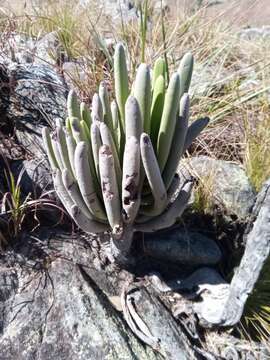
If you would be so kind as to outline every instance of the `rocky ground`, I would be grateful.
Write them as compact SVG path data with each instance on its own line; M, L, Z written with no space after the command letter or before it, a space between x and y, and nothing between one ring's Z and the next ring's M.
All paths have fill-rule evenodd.
M31 206L26 210L26 220L16 239L12 240L0 255L0 360L99 359L269 359L270 351L266 345L242 339L236 324L241 318L246 301L253 288L270 250L270 185L267 181L259 193L255 191L243 166L231 161L219 160L203 155L188 157L182 161L179 167L180 180L193 176L198 184L185 214L179 223L171 229L150 236L138 233L132 253L136 265L123 269L108 263L101 250L106 243L106 237L100 238L83 234L71 225L70 219L60 211L62 207L53 190L52 179L41 139L41 128L46 125L54 128L55 118L66 118L66 97L71 84L68 72L76 71L77 62L63 59L56 35L51 33L37 40L15 34L12 49L6 46L0 55L0 147L2 156L0 162L2 169L11 169L16 179L21 176L20 187L24 198L31 192L31 200L44 198L47 202L35 212ZM197 64L191 92L202 95L217 91L217 84L208 79L216 71L209 67L203 67L204 73ZM203 193L199 192L200 183L205 183L211 198L211 215L198 211ZM1 208L0 230L5 234L8 226L7 215ZM9 191L5 175L0 172L0 190L3 195ZM249 23L260 26L263 17L256 20L254 9ZM243 83L251 80L248 72L242 79ZM254 36L265 36L261 28Z
M168 0L167 3L173 10L178 8L181 12L183 9L187 11L191 8L198 7L199 3L202 6L207 6L206 11L206 15L210 18L214 15L222 14L222 17L229 21L233 20L233 23L243 26L255 27L259 27L264 26L269 24L269 19L270 13L269 4L267 0L237 0L239 1L231 0L221 0L217 1L215 0L205 1L195 0L191 1L179 0Z
M163 0L163 4L169 7L170 11L173 13L177 11L186 11L188 12L198 8L200 6L207 6L206 11L206 16L211 17L221 13L224 18L231 21L232 17L235 23L242 26L257 27L268 25L269 21L270 12L268 0L222 0L217 1L213 0L206 1L204 0L193 0L189 1L183 0ZM8 1L10 0L5 0L0 4L4 8L9 8L14 11L18 11L18 9L24 9L25 12L32 12L33 6L37 7L41 6L44 1L40 0L31 1L26 0L22 2L18 0ZM117 7L117 0L109 1L103 0L98 2L100 6ZM130 8L137 1L131 0L128 1L124 0L119 1L123 7ZM81 0L80 3L82 6L88 3L88 0ZM159 5L159 1L154 0L153 2L157 4L157 8Z

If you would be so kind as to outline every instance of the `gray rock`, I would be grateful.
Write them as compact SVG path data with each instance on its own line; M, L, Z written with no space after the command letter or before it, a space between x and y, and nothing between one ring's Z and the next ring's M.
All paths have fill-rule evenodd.
M3 45L3 48L0 55L0 62L5 65L9 66L13 63L21 64L22 65L27 66L43 64L44 65L50 65L53 67L59 63L61 58L61 49L58 37L56 32L52 32L47 34L40 38L35 39L35 38L22 34L13 33L3 34L3 36L6 36L7 40Z
M50 65L54 66L60 62L61 58L61 47L59 41L59 39L56 32L52 32L47 34L40 39L36 41L35 45L34 62L36 64L41 64Z
M217 263L221 260L221 252L217 244L212 239L195 232L188 232L184 229L179 227L153 234L145 234L144 251L152 257L165 261L192 266L203 265L213 265Z
M45 159L40 161L34 159L30 159L32 160L14 161L11 164L11 170L16 179L22 171L20 186L22 191L25 195L32 194L32 198L38 198L43 195L49 191L54 190L53 185L51 174L51 170L48 163ZM47 196L53 199L56 199L56 196L49 195Z
M98 272L91 267L92 261L91 254L87 248L84 240L62 233L55 233L44 230L37 234L24 236L20 243L15 246L13 250L8 250L0 260L0 336L1 360L27 360L32 359L49 360L53 359L62 360L121 359L126 360L145 359L163 359L161 355L150 348L139 342L127 325L122 316L112 305L108 296L109 286L105 292L100 286L100 282L110 283L110 274L103 271ZM145 290L141 295L144 304L152 309L148 317L157 329L161 321L166 325L159 333L163 336L160 340L162 352L171 349L181 350L187 343L183 344L181 329L176 323L169 312L161 305L157 299L149 297ZM112 279L116 280L118 273L114 271ZM123 271L122 280L126 279ZM187 360L191 357L180 357Z
M100 0L98 3L100 8L105 14L109 16L115 21L120 21L122 16L125 21L129 21L137 18L137 11L134 0ZM87 7L91 4L91 0L80 0L79 4L83 7Z
M214 94L218 94L223 90L225 86L229 85L236 80L240 81L239 89L240 89L244 92L239 94L245 96L248 89L249 91L249 86L244 85L246 84L250 85L250 82L253 82L253 86L257 86L261 83L254 69L251 69L247 64L242 64L242 68L235 70L224 68L219 62L214 64L213 63L207 64L195 62L194 67L189 93L194 97L199 96L213 96ZM245 92L242 90L246 90Z
M200 359L199 352L204 350L196 325L195 318L191 316L190 322L179 316L178 321L174 319L169 309L178 300L179 305L183 304L181 313L189 317L191 308L180 294L170 294L163 305L164 294L160 297L149 286L149 281L141 279L136 283L132 273L111 266L98 270L93 267L94 253L97 246L95 237L88 239L81 236L64 233L58 229L50 230L44 228L32 235L26 234L0 257L0 336L1 360L27 360L31 359L44 360L57 359L62 360L121 359L125 360L146 359ZM144 338L155 342L157 351L153 351L149 346L141 343L127 325L127 317L114 308L120 293L125 288L124 299L133 321L138 325L137 329L133 329L145 334ZM191 276L183 280L184 289L200 292L200 285L204 285L203 290L199 295L205 296L209 290L208 282L213 285L208 273L197 270L198 277ZM197 304L201 301L199 297Z
M241 219L245 219L249 214L255 200L255 192L243 168L238 164L221 160L217 160L204 156L199 156L188 159L186 162L183 162L183 166L189 169L189 170L195 177L204 181L211 195L211 201L213 201L215 205L223 207L228 214L236 216Z
M5 183L6 182L5 175L3 169L5 168L5 164L3 159L4 158L0 157L0 166L1 170L0 175L0 193L1 195L5 193L6 188Z
M131 21L139 18L138 9L138 4L141 3L141 0L100 0L98 3L101 10L103 12L108 16L111 17L114 22L120 22L122 17L126 21ZM161 8L161 4L160 0L151 0L151 6L152 10L158 14L160 14ZM91 5L91 0L80 0L78 4L82 7L87 8ZM163 0L162 3L162 7L163 11L169 11L170 7L169 5L169 1Z
M151 295L144 289L138 289L133 292L131 298L140 317L145 324L147 324L148 329L151 329L151 338L157 340L157 347L159 347L165 359L176 360L199 359L200 357L196 356L194 350L193 352L189 344L188 336L184 336L183 334L179 333L179 329L170 314L161 302Z
M270 26L263 26L261 27L255 27L244 29L239 32L239 36L241 40L247 40L256 41L263 40L261 41L270 40Z
M3 47L0 54L0 63L7 65L7 66L13 63L13 62L21 64L29 65L33 63L34 59L35 45L35 41L31 38L24 34L10 33L7 34L3 33L3 37L7 40L3 43Z
M63 79L55 70L48 66L44 65L33 65L30 67L19 65L14 63L7 68L3 69L0 77L4 77L9 83L9 87L0 89L0 102L3 108L2 121L9 123L16 129L16 135L20 145L24 147L27 152L39 159L44 159L44 154L41 138L41 128L48 125L54 128L55 119L58 118L64 119L66 114L66 107L67 87Z
M16 178L22 169L24 170L20 184L22 190L25 195L31 192L32 198L36 198L42 194L53 189L49 166L45 160L45 154L42 141L41 130L43 126L49 126L54 127L55 119L58 118L64 119L66 114L66 104L67 88L63 79L52 67L45 65L33 65L30 67L13 63L8 67L2 67L2 72L0 68L0 77L2 81L12 86L2 87L0 90L0 106L2 113L0 124L2 128L5 128L12 133L14 127L15 132L15 139L18 143L8 155L9 159L21 159L16 161L12 162L11 168ZM22 161L22 157L17 157L15 153L16 148L23 149L22 154L25 158L25 151L29 158ZM51 195L49 197L54 200L55 196Z
M190 94L193 96L211 95L213 92L218 91L229 81L232 76L233 75L225 71L225 69L215 65L207 64L195 63L190 88Z
M64 62L62 66L65 82L67 83L68 87L77 91L76 87L73 84L86 82L87 78L87 65L83 59L80 60Z
M248 79L244 81L243 81L239 87L240 92L241 91L246 91L244 92L251 91L255 91L256 88L257 90L261 83L260 80L256 79Z

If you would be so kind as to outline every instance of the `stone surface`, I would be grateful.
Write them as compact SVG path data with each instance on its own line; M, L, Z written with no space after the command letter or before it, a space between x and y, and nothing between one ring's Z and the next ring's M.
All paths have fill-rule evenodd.
M27 360L32 359L49 360L53 358L61 360L121 359L125 360L134 359L162 359L161 355L142 344L134 335L125 322L122 316L112 305L107 295L113 295L113 282L110 283L109 274L102 270L98 272L91 267L92 259L89 245L84 239L44 229L32 236L26 234L16 246L6 252L4 256L0 257L0 336L1 360ZM141 296L145 298L144 304L151 308L148 318L158 327L162 320L166 325L160 333L161 352L176 350L181 351L183 344L180 330L169 313L157 300L149 298L145 291ZM113 280L117 279L117 271L113 271ZM185 356L180 359L191 359Z
M122 16L122 18L126 20L124 21L129 21L137 18L137 12L134 0L101 0L97 2L102 11L103 11L115 21L120 21ZM91 1L89 0L80 0L80 5L87 8L91 3Z
M44 159L44 154L41 138L41 128L48 125L54 128L55 119L58 118L64 119L66 114L66 99L68 90L62 77L55 70L48 66L44 65L34 65L30 67L19 65L14 63L8 67L2 69L2 77L5 77L7 87L0 89L0 98L4 112L1 119L15 128L15 131L19 144L23 146L27 152L39 159Z
M8 287L12 290L18 290L6 301L0 339L3 360L24 360L32 358L36 359L49 360L53 358L61 360L84 359L158 359L150 349L146 350L132 334L110 304L101 293L96 293L94 285L88 284L83 277L78 268L64 260L58 259L50 267L49 273L40 274L33 278L33 274L25 277L15 273L13 278L2 272L1 277L5 283L4 292L0 298L5 299L10 295ZM14 279L18 284L8 284ZM9 307L14 306L14 313ZM23 287L29 282L27 289ZM2 278L6 275L6 279ZM14 285L18 285L17 289Z
M183 328L180 317L177 322L156 293L150 288L147 279L144 286L140 277L137 287L132 271L121 270L113 266L107 266L105 270L97 270L93 265L97 244L95 238L87 238L73 234L65 233L58 229L41 228L38 232L31 234L22 234L21 239L13 244L0 258L0 336L1 360L27 360L31 359L44 360L57 359L62 360L127 359L163 359L162 355L169 360L182 360L201 359L200 353L205 352L197 329ZM125 321L122 314L113 306L122 289L131 284L127 305L133 320L144 333L156 343L156 352L138 340ZM207 272L198 270L180 283L181 288L190 290L189 295L196 291L199 296L198 307L202 296L211 296L212 286L222 285L223 281L213 282L210 278L211 268ZM186 316L190 316L189 307L182 308L182 313ZM176 299L184 304L178 293ZM239 354L243 350L240 343Z
M73 85L77 83L82 83L86 82L87 78L87 65L83 59L80 60L64 62L62 66L63 72L64 77L65 81L70 89L74 89L76 92L76 86Z
M203 64L196 62L194 65L194 69L193 73L189 91L192 96L204 96L206 95L211 96L215 92L219 91L228 81L231 75L222 68L215 65L207 64Z
M143 321L151 331L151 338L157 340L155 345L159 348L165 359L176 360L200 359L191 348L189 345L189 341L187 336L183 336L183 334L179 333L179 329L168 311L155 296L151 296L145 289L134 290L129 300L136 305L134 307Z
M6 40L3 44L3 47L0 56L0 63L7 65L9 65L12 63L24 64L28 65L32 64L34 60L35 44L34 40L23 34L19 34L15 33L1 33L2 37Z
M218 263L221 259L221 252L214 240L195 232L189 232L183 228L177 227L172 229L153 234L145 234L144 251L152 257L160 259L162 261L167 261L180 264L192 266L203 265L212 265Z
M239 36L241 40L261 41L265 41L265 40L269 41L270 39L270 26L264 26L260 27L253 27L244 29L239 32Z
M233 82L237 80L241 82L239 86L243 92L243 90L248 90L248 87L244 84L251 82L256 85L259 83L256 72L247 65L243 63L241 69L227 69L220 65L220 63L214 64L206 64L195 62L192 77L189 93L194 97L199 96L213 96L223 91L224 87L229 86Z
M197 157L193 157L182 163L183 166L189 169L193 176L202 182L207 187L208 191L211 195L211 200L216 205L223 208L228 214L235 215L240 219L245 219L249 214L255 200L255 192L251 185L249 180L243 168L238 164L221 160L217 160L204 156L199 156Z
M0 56L0 62L5 65L9 66L13 63L15 63L27 66L43 64L44 65L50 65L53 67L59 63L61 59L62 54L61 49L58 38L56 32L52 32L44 35L43 37L39 38L30 37L24 34L10 33L5 34L4 32L2 35L4 39L6 36L6 41L3 46Z
M98 0L98 4L101 10L104 11L106 15L111 17L113 21L121 21L121 17L126 21L130 21L139 18L138 9L138 5L142 0ZM161 4L160 0L153 0L149 3L155 13L160 14L161 8ZM91 0L80 0L79 2L80 6L87 8L91 4ZM170 8L168 0L162 0L162 9L168 12Z
M35 49L34 56L33 60L35 64L39 64L50 65L54 66L60 63L62 54L61 52L61 48L58 37L56 32L52 32L45 35L40 39L37 40L35 44Z
M16 179L19 175L21 171L22 173L20 184L21 189L25 196L31 192L33 198L38 198L48 192L54 190L51 173L51 170L48 163L45 159L40 161L32 160L14 161L11 164L11 170ZM51 198L56 198L56 195L51 194L47 196Z

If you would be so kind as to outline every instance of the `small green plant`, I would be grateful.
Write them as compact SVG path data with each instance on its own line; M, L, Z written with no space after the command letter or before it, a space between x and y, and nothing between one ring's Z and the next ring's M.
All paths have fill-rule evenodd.
M20 182L24 171L21 171L16 182L14 176L11 171L8 171L4 170L5 175L9 190L9 192L4 192L1 203L1 214L7 215L7 221L8 233L13 237L17 237L19 233L26 214L25 209L27 205L26 205L29 199L30 195L29 195L22 201Z
M37 211L50 207L54 207L61 210L58 205L56 205L54 201L48 197L48 193L44 193L39 199L33 199L31 193L28 193L25 197L22 193L21 188L21 182L24 171L24 169L21 170L17 178L15 178L6 161L6 168L4 171L7 187L8 188L6 192L0 194L0 251L12 241L12 240L17 239L25 223L31 224L30 229L32 230L39 225L39 220L37 215ZM30 213L32 216L28 217Z
M93 96L91 114L84 103L79 103L74 91L70 92L67 100L68 116L64 125L58 120L55 134L50 132L47 127L43 129L43 139L53 173L55 190L66 209L80 228L89 233L98 233L109 232L111 236L111 258L119 260L126 258L130 248L134 231L153 232L173 225L186 206L191 189L190 181L179 191L175 175L180 158L191 143L208 123L208 118L200 118L188 126L189 108L189 97L187 93L191 78L193 66L193 56L189 53L184 56L177 71L171 76L167 89L165 84L166 68L164 60L160 59L156 61L151 79L150 67L143 63L139 66L134 83L130 90L124 45L117 44L114 59L115 100L110 103L108 91L105 83L101 82L98 93ZM175 200L171 203L172 195L177 192Z

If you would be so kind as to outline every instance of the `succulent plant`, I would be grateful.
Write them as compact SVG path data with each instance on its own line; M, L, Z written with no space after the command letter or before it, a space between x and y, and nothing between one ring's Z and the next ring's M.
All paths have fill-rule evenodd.
M178 70L171 77L167 87L166 84L165 63L161 57L156 61L152 75L149 66L142 64L138 68L135 80L131 91L129 85L125 51L122 44L117 44L114 57L115 99L110 103L108 91L105 82L101 82L98 93L93 96L91 113L84 103L80 104L74 91L70 91L67 101L68 117L64 125L58 120L55 132L50 132L48 128L43 128L43 140L53 172L55 190L67 211L81 229L90 233L102 233L107 232L110 236L110 250L111 258L120 261L126 258L131 245L134 231L151 232L173 225L187 204L192 185L189 181L179 190L178 180L175 175L181 157L192 142L207 124L209 118L200 118L188 126L189 108L189 97L188 92L193 66L193 56L189 53L183 57Z

